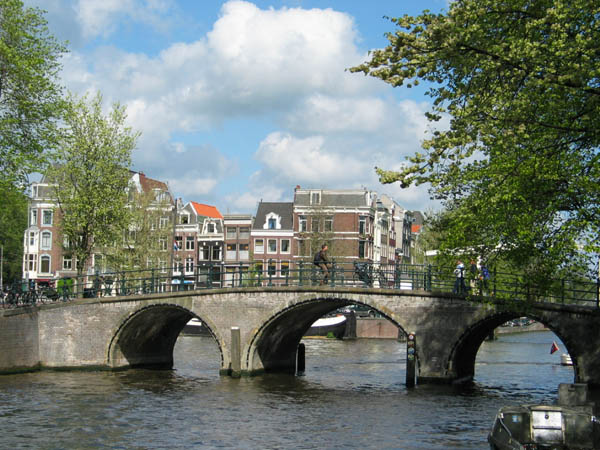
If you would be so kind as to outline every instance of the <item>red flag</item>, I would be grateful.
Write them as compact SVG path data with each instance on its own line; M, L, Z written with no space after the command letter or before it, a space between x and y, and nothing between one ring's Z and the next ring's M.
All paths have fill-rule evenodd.
M553 341L550 351L550 354L552 354L557 351L559 350L559 348L555 341Z

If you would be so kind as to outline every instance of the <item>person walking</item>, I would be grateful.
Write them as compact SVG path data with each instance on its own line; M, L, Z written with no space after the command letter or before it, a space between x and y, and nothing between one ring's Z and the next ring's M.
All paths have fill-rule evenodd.
M319 284L323 285L327 284L329 275L329 268L328 270L329 259L327 253L328 248L327 244L323 244L320 251L315 254L314 263L316 265L319 267L322 273L322 278Z

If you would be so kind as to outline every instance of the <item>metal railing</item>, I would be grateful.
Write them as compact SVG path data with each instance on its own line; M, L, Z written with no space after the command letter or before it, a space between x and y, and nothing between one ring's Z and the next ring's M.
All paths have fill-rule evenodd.
M579 279L558 279L539 283L528 279L526 275L491 271L485 279L480 273L472 274L466 270L456 277L453 268L440 267L429 265L393 264L383 264L364 262L339 263L335 261L328 265L328 276L310 261L295 261L292 267L278 266L275 260L261 261L226 267L221 263L208 263L196 268L192 273L173 272L157 268L89 274L82 277L63 278L56 281L55 286L41 289L14 286L1 296L1 303L4 308L85 298L135 295L233 287L309 286L326 285L330 287L346 287L403 290L422 290L431 292L450 293L465 297L490 297L520 301L539 301L600 307L600 280Z

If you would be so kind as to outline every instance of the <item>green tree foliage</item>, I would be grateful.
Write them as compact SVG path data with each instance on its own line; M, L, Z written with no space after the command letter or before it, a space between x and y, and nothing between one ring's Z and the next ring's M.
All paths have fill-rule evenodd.
M56 119L60 117L62 106L62 92L58 80L58 74L61 67L59 58L66 52L65 47L57 42L49 33L41 10L33 8L25 8L21 0L1 0L0 5L0 178L21 186L25 184L28 174L42 166L44 150L53 146L56 140Z
M58 206L59 226L63 236L69 243L68 250L76 259L77 273L81 275L95 247L100 248L121 240L128 227L130 214L127 208L127 190L130 174L131 154L136 144L139 134L125 126L125 108L115 103L107 116L103 115L101 108L102 96L98 94L88 102L87 97L79 99L70 97L65 117L65 128L62 133L61 144L52 156L52 165L49 170L49 177L55 184L55 195Z
M369 62L350 70L369 74L395 86L413 86L424 80L434 104L427 117L433 122L449 116L449 129L435 131L423 144L424 151L414 154L400 172L377 169L382 183L400 182L403 187L413 184L430 183L432 196L443 201L447 211L443 222L446 249L473 247L483 254L502 253L515 267L549 275L565 265L578 265L587 257L600 251L600 169L598 148L600 141L600 4L594 0L460 0L451 2L447 14L435 14L425 11L420 16L391 19L399 30L388 35L390 46L373 52Z
M134 186L130 186L129 191L127 207L130 213L128 226L124 233L123 237L104 251L109 269L116 271L158 267L162 265L165 269L169 266L170 256L173 248L172 205L166 196L157 196L156 191L144 192L138 192Z
M3 284L8 285L13 282L20 280L22 276L23 252L23 231L27 225L27 197L17 188L11 184L6 182L0 182L0 211L3 211L0 215L0 244L3 248L3 262L2 266L3 274Z

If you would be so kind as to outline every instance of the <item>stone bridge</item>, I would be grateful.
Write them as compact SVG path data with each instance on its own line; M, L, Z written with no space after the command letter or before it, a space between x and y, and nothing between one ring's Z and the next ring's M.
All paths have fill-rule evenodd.
M328 313L348 304L364 304L375 309L396 325L402 333L416 333L417 383L448 383L469 380L474 376L476 354L481 344L496 327L514 318L527 316L544 324L563 341L574 362L575 381L600 386L600 309L592 307L538 302L533 303L497 301L487 298L467 298L436 292L322 286L318 287L268 287L215 289L122 297L92 298L0 311L0 337L3 348L0 358L0 373L7 373L44 369L120 369L134 367L172 368L173 350L179 334L190 318L198 317L207 327L221 350L221 374L236 376L273 372L296 373L298 343L314 321Z

